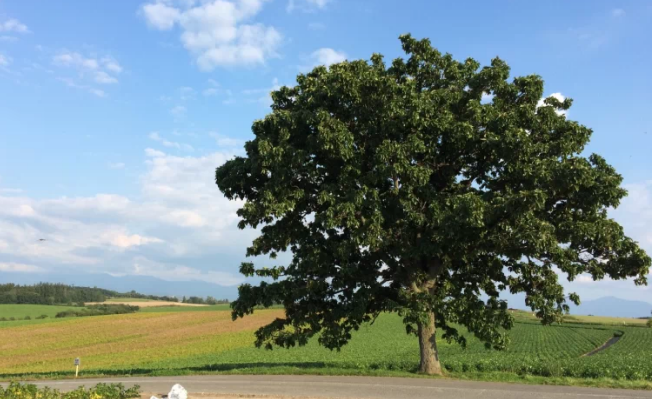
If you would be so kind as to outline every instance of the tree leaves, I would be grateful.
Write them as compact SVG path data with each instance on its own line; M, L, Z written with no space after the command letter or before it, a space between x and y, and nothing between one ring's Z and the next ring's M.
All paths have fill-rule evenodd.
M545 323L557 322L568 308L559 275L572 279L585 272L595 278L632 278L644 285L651 260L607 213L608 207L615 207L626 193L620 186L623 178L599 155L582 156L592 131L556 111L568 110L573 101L549 98L539 107L544 82L537 74L509 80L509 65L497 58L483 68L474 60L457 61L431 47L430 42L405 35L400 38L408 59L395 59L388 69L378 53L368 62L361 60L320 67L298 77L296 87L283 87L273 93L272 113L253 123L254 140L245 143L246 155L228 162L216 170L216 182L227 198L248 201L239 211L241 228L262 226L260 235L247 250L247 256L273 255L281 251L293 251L291 264L264 270L244 262L242 273L270 278L258 286L242 285L233 307L233 318L252 313L255 307L283 303L287 316L257 331L258 346L303 344L315 334L324 346L337 350L349 340L351 332L385 310L402 314L409 332L426 312L433 312L445 338L465 344L451 324L462 324L491 347L502 348L512 321L499 292L525 293L527 303ZM481 102L484 93L493 94L492 102Z

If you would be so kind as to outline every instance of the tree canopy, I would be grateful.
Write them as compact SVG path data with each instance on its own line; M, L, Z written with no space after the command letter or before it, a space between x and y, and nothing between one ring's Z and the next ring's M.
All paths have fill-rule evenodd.
M564 115L573 102L544 96L544 82L538 75L511 78L509 65L497 57L485 68L472 58L460 62L432 47L429 41L405 35L399 37L408 59L396 58L388 68L379 53L369 60L346 61L299 75L295 87L282 87L272 93L272 112L252 125L255 138L245 144L246 156L234 158L216 169L216 183L227 198L247 200L239 212L239 228L260 228L260 235L247 250L247 256L269 255L274 259L279 252L292 251L291 263L271 268L256 268L253 263L242 263L241 273L270 278L256 286L240 285L238 298L232 305L234 319L252 313L255 307L283 303L286 315L257 331L257 346L301 346L316 334L321 345L337 350L351 338L351 332L383 312L398 312L404 319L407 331L419 335L422 373L440 373L435 340L435 326L442 330L441 338L466 343L453 325L462 325L490 346L503 349L507 341L504 332L513 322L500 292L525 293L526 303L544 323L557 322L568 309L567 300L580 303L577 294L565 294L558 276L572 280L585 272L597 280L634 278L635 284L645 284L651 260L607 213L609 207L617 207L627 191L620 187L622 178L599 154L582 155L593 131Z

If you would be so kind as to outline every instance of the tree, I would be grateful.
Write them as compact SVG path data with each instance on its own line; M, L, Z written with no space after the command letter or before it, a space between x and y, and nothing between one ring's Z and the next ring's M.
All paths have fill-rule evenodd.
M247 256L269 255L273 259L279 252L290 250L294 256L288 265L257 269L250 261L241 265L243 275L265 277L258 286L243 284L232 307L233 319L252 313L255 307L283 303L286 315L257 330L257 347L304 345L314 335L326 348L339 349L363 323L370 322L382 312L399 312L409 332L419 336L421 373L441 374L436 342L436 325L443 339L466 343L452 324L463 325L489 347L504 348L507 342L504 331L514 324L500 292L525 293L526 303L546 325L560 320L569 308L557 275L564 274L570 280L584 272L596 279L633 277L636 284L645 284L651 260L606 212L625 196L621 177L600 155L581 155L593 131L564 116L572 101L549 97L542 101L544 80L537 75L509 79L510 67L497 57L485 68L471 58L460 62L433 49L427 39L418 41L405 34L400 39L408 60L398 58L387 68L381 55L374 54L369 62L360 60L319 67L297 77L297 85L273 91L272 113L252 124L255 138L245 144L246 156L233 158L216 170L216 184L228 199L246 200L239 212L239 228L260 228L260 234L247 250ZM572 292L567 298L578 305L580 297Z

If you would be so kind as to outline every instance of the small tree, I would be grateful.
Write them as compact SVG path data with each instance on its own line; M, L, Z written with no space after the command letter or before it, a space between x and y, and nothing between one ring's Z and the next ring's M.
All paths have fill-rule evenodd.
M647 326L651 328L652 328L652 317L648 319L647 322Z
M284 304L285 316L256 331L258 347L303 345L318 332L321 345L337 350L351 338L352 331L384 312L399 312L409 332L419 336L421 373L441 374L436 342L436 325L444 339L466 343L452 323L464 326L489 347L505 348L505 330L514 322L499 294L504 291L526 294L526 303L545 324L559 321L568 308L558 274L572 280L581 273L590 273L594 279L635 277L635 284L645 284L651 260L606 212L625 196L620 176L600 155L581 156L592 130L566 118L571 101L550 97L541 102L544 81L536 75L508 79L510 68L498 57L483 69L473 58L459 62L431 47L429 40L418 41L407 35L400 38L408 59L395 59L389 69L377 53L369 62L361 60L320 67L297 77L296 87L283 87L272 93L272 113L253 123L254 139L245 144L246 156L230 160L216 170L216 183L227 198L247 200L239 212L239 228L263 226L247 253L248 257L290 250L294 257L289 265L257 270L252 263L243 263L240 272L276 280L239 286L239 297L233 304L233 319L252 313L257 305ZM578 305L579 297L572 292L569 299Z

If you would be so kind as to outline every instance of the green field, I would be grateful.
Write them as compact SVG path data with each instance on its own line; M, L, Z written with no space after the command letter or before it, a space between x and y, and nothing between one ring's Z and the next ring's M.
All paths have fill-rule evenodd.
M34 305L28 304L2 304L0 307L0 318L4 317L7 318L13 317L23 319L26 315L33 319L44 314L51 318L55 316L59 312L72 309L80 309L79 307L67 306Z
M131 375L138 374L165 375L203 373L300 373L414 375L418 362L418 343L415 337L407 336L399 316L388 314L380 316L375 324L365 326L355 333L350 343L338 352L321 348L314 339L305 347L267 351L253 347L254 329L284 314L281 309L258 311L253 316L233 322L225 305L198 308L152 308L133 314L67 319L45 324L33 321L0 329L0 378L9 379L22 376L43 377L61 377L71 375L70 360L81 356L84 375ZM524 313L515 315L518 321L509 333L512 342L507 351L486 350L483 344L470 336L468 348L464 349L456 344L440 342L441 361L447 372L457 377L492 378L497 373L514 377L533 376L537 378L573 378L585 381L598 381L606 378L624 383L641 382L652 387L652 329L639 327L574 323L542 327ZM589 358L581 356L608 341L615 334L622 335L621 341Z

